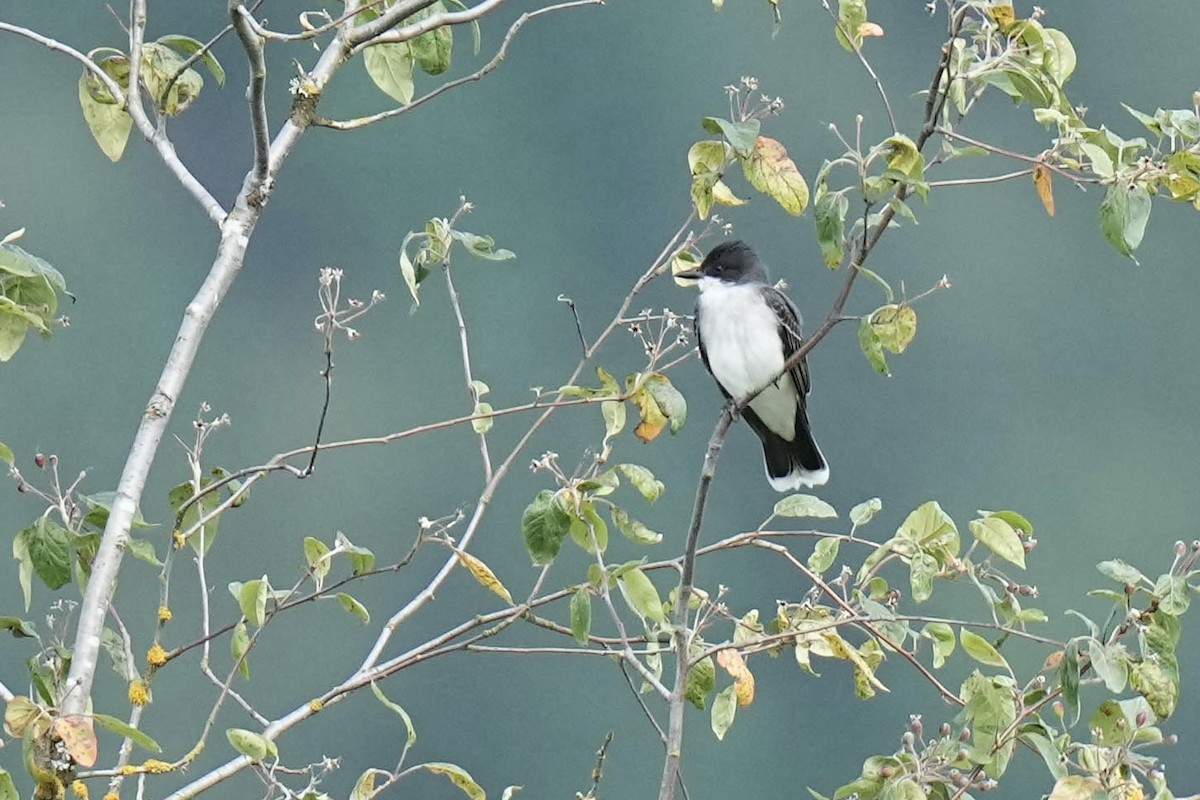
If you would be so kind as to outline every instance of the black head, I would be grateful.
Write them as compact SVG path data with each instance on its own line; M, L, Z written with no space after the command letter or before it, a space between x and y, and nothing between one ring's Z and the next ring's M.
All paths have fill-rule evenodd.
M695 278L706 277L715 278L727 283L740 283L767 282L768 278L766 269L750 246L739 240L721 242L708 253L700 267L687 273L681 273L676 277L688 277Z

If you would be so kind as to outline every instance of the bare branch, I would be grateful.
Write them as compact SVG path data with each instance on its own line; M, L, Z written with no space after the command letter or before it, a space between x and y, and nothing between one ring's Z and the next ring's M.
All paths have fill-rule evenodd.
M247 97L251 112L251 124L254 142L255 160L253 176L261 189L267 180L270 169L269 126L266 109L265 92L266 68L262 39L256 31L252 13L238 0L229 0L228 10L231 17L233 27L246 53L250 71L250 83Z
M459 25L474 21L499 7L505 0L482 0L477 5L460 11L435 13L403 27L390 30L385 25L384 32L366 39L359 39L352 33L347 39L356 42L349 53L353 55L370 45L381 43L398 43L408 41L422 34L447 25ZM391 17L393 13L386 13L369 26L373 26ZM396 22L405 18L415 12L410 12L396 17ZM389 12L399 12L404 3L391 8ZM433 3L420 0L420 8L425 8Z
M368 116L347 120L314 119L312 124L339 130L352 130L403 114L431 100L445 92L471 82L478 81L495 69L505 59L509 45L516 34L529 20L546 13L588 5L603 5L604 0L571 0L524 13L511 25L494 57L480 69L468 75L448 82L406 105Z

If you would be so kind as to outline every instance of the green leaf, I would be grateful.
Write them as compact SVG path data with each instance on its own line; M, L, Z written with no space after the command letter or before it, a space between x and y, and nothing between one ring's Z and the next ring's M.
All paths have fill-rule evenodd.
M912 181L924 181L924 158L914 142L907 135L896 133L884 140L883 145L887 152L887 165L889 170L899 173Z
M956 642L953 630L949 624L937 622L931 622L922 627L920 636L932 642L933 660L934 669L939 669L945 664L946 660L954 651Z
M350 594L342 592L336 595L337 599L344 609L358 618L365 624L369 623L370 617L369 613L365 606Z
M13 616L0 616L0 630L8 630L16 638L37 637L36 629L32 623L25 621Z
M414 92L413 71L414 60L408 42L404 43L382 43L369 46L363 50L363 62L368 74L377 87L405 106L412 102Z
M664 484L655 478L654 474L648 469L640 465L629 463L617 464L617 469L628 479L633 486L643 497L647 501L651 503L655 502L665 490Z
M845 221L849 206L849 201L843 193L830 193L819 189L814 211L814 219L817 237L825 264L832 269L837 269L843 260L845 252Z
M173 50L163 45L149 42L143 45L140 75L157 107L167 114L173 116L180 113L190 106L199 94L203 86L203 80L200 74L191 68L181 70L186 60ZM178 72L178 79L171 81Z
M486 402L476 402L472 414L480 418L472 420L471 424L475 433L480 434L485 434L490 431L493 426L494 422L490 415L492 414L494 410L491 404Z
M877 498L871 498L854 506L849 513L849 518L854 528L860 527L868 523L882 508L882 504L881 499Z
M1162 612L1174 616L1182 615L1187 609L1190 603L1190 595L1186 580L1183 576L1165 574L1158 579L1155 586L1154 595L1159 599L1159 607Z
M13 779L8 771L0 767L0 800L20 800L20 796L15 786Z
M156 741L144 732L130 726L120 719L104 714L94 713L90 717L103 727L123 738L127 738L149 752L158 753L162 752L161 748Z
M754 188L772 198L789 214L800 215L808 205L809 193L807 183L781 143L768 137L758 136L750 155L739 158L746 179Z
M607 549L608 539L608 531L607 526L596 510L594 504L591 500L585 500L580 503L578 514L572 513L569 531L572 538L581 549L591 554L602 553Z
M894 354L902 354L915 336L917 325L916 313L911 306L890 304L881 307L872 313L868 319L878 346Z
M351 565L352 575L357 576L373 571L376 559L374 553L367 548L355 545L340 531L335 535L335 548L345 553L348 557Z
M319 590L323 586L323 582L331 567L331 561L328 555L330 551L329 547L314 537L308 536L303 539L303 549L306 561Z
M431 75L440 74L450 67L453 38L452 29L450 25L442 25L418 36L408 42L413 56L422 70ZM433 4L424 12L419 15L415 15L409 20L414 21L446 10L444 5L440 0Z
M417 741L417 737L414 726L410 717L403 707L387 698L382 691L373 680L371 684L372 691L377 699L385 706L401 717L407 733L406 746L410 747Z
M189 56L203 49L203 44L197 40L188 36L175 34L163 36L157 39L157 42L180 51ZM201 57L201 59L219 85L223 86L225 81L225 71L211 51L207 49Z
M375 783L377 777L391 778L390 774L385 770L374 768L367 768L357 779L348 800L373 800L377 795Z
M230 588L238 602L242 615L249 621L260 628L265 620L266 612L266 599L270 588L265 574L261 579L252 580L238 586L236 592L233 591L236 584L230 584Z
M609 505L610 516L617 527L625 537L636 543L644 545L651 545L658 544L663 539L662 534L655 532L637 520L630 517L625 510L614 505Z
M715 695L710 715L710 722L712 730L718 740L722 740L734 721L737 709L737 701L735 693L736 685L731 684Z
M702 125L705 130L718 135L722 135L739 156L749 156L759 135L760 123L759 119L752 119L741 122L733 122L729 120L713 117L705 117L702 121Z
M239 752L255 761L261 761L269 755L277 759L278 753L275 743L271 740L260 734L244 729L232 728L226 730L226 737L230 744Z
M219 506L221 501L217 492L207 492L196 502L191 504L178 522L178 529L183 532L196 524L202 516L209 514ZM219 515L210 520L202 527L189 537L189 542L195 551L207 554L215 541L221 516ZM178 516L179 509L194 496L193 486L190 481L177 485L168 493L168 500L171 510ZM210 479L204 477L201 481L201 491L211 483Z
M411 242L418 237L427 238L425 234L420 234L409 231L403 239L399 252L399 261L402 277L414 301L413 307L414 311L419 305L419 285L431 271L425 266L429 252L427 247L423 246L418 249L415 262L408 254L408 247Z
M0 296L0 362L8 362L20 348L24 341L31 323L26 314L10 300Z
M127 542L127 548L130 554L135 558L151 565L161 567L164 563L157 558L153 543L147 540L130 537Z
M807 561L807 565L810 569L819 574L824 573L835 561L839 552L840 539L833 537L821 537L816 543Z
M96 100L89 88L89 84L99 82L88 71L79 80L78 94L84 120L95 141L105 155L113 162L120 160L127 143L134 121L123 108L114 104L106 104Z
M685 681L684 696L692 705L701 710L705 708L707 697L715 687L716 668L712 657L707 657L697 662L689 668Z
M34 570L32 559L29 553L27 538L22 530L13 538L12 551L13 558L19 562L18 571L18 578L22 591L25 611L29 610L31 604L32 586L32 578Z
M486 800L486 795L484 791L465 770L456 765L442 762L428 762L418 766L433 773L446 776L452 783L466 794L472 800Z
M1121 584L1137 586L1149 581L1143 573L1119 559L1100 562L1096 568L1105 576Z
M964 650L971 658L986 665L998 667L1007 668L1007 662L995 647L983 637L963 627L960 631L960 640Z
M239 620L231 635L230 648L231 657L237 665L239 672L243 678L249 680L250 676L250 670L247 655L250 647L250 637L244 620Z
M911 541L931 551L945 552L951 555L957 555L960 545L958 531L952 519L944 511L936 501L927 501L908 515L897 530L897 537Z
M40 517L35 523L18 533L18 538L22 539L27 553L31 561L33 569L46 586L52 590L58 590L71 579L71 535L66 529L48 517Z
M1059 30L1045 27L1042 31L1046 48L1046 52L1043 64L1044 68L1057 85L1061 87L1068 81L1075 69L1077 61L1076 53L1072 44L1066 34Z
M0 460L11 467L15 465L15 457L13 451L6 445L2 442L0 442Z
M1142 241L1151 209L1151 199L1145 187L1139 184L1127 184L1119 182L1110 185L1100 207L1099 214L1102 233L1118 252L1136 261L1133 254Z
M1128 655L1123 645L1117 641L1108 645L1096 639L1090 639L1088 647L1088 655L1094 671L1104 682L1107 689L1114 694L1119 694L1124 691L1128 678Z
M1057 781L1068 774L1066 765L1059 749L1042 727L1037 730L1030 730L1027 725L1021 731L1022 741L1030 744L1041 756L1051 776Z
M551 563L557 555L570 528L571 518L565 507L561 496L550 490L541 490L523 512L521 523L522 531L526 547L535 565L543 565Z
M932 555L923 551L915 554L910 560L910 586L914 602L921 603L929 599L932 594L933 581L939 571L939 565L937 559Z
M996 555L1024 569L1026 565L1024 548L1019 534L1008 522L998 516L989 516L981 519L973 520L967 525L973 536Z
M976 671L962 684L961 695L965 703L962 717L972 732L969 748L970 758L985 767L989 777L998 778L1004 772L1015 748L1016 737L1011 735L1002 741L999 736L1010 732L1010 728L1017 716L1017 702L1011 688L1004 679L987 677Z
M116 491L104 491L81 497L90 509L84 518L84 523L100 530L104 529L116 497ZM157 525L146 522L139 508L135 507L131 528L142 529L154 527Z
M643 385L648 391L662 413L669 421L669 432L673 435L679 431L685 425L687 414L687 405L684 396L677 390L666 376L659 373L652 373L646 377Z
M627 410L625 404L621 401L608 400L600 402L601 411L605 426L604 444L606 447L610 439L620 433L625 427L627 416Z
M838 7L838 24L835 28L835 34L838 41L847 51L851 51L863 41L860 32L860 26L867 21L867 13L865 0L839 0Z
M833 507L824 501L812 495L804 494L793 494L781 499L775 505L773 511L774 516L791 517L836 518L838 514Z
M1147 660L1133 664L1129 676L1130 687L1145 699L1158 719L1165 720L1174 712L1178 699L1180 687L1178 677L1167 670L1160 661Z
M517 254L509 250L495 247L494 240L489 236L475 234L463 231L451 230L449 234L450 238L463 244L470 254L481 259L492 261L499 261L515 259Z
M721 141L705 140L692 145L687 154L688 162L692 177L691 192L692 201L701 219L707 219L715 199L713 190L719 182L727 160L733 153L733 148Z
M621 575L618 579L618 586L627 604L639 617L661 623L665 622L666 618L658 592L650 580L641 569L635 567Z
M1116 700L1109 699L1102 702L1089 719L1088 726L1097 744L1108 747L1117 747L1133 742L1133 734L1137 727L1134 721L1126 718L1121 706Z
M586 586L581 586L573 593L570 603L569 611L571 632L576 641L582 645L588 645L591 621L591 594Z
M888 378L892 375L887 365L880 340L872 325L869 316L861 319L859 330L859 340L860 348L874 370Z

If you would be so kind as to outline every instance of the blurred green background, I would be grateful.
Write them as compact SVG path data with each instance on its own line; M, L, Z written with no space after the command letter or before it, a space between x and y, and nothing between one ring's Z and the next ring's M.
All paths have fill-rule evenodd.
M528 386L559 386L579 358L574 322L558 295L575 298L586 335L594 336L688 212L687 146L702 136L699 120L727 109L722 87L750 74L787 103L783 116L766 124L809 177L841 149L826 126L849 131L861 111L868 140L887 134L876 94L854 58L838 46L818 2L786 3L777 37L765 3L610 2L529 22L496 73L396 120L351 133L311 130L283 170L240 277L212 325L171 427L184 440L201 401L234 421L208 445L207 460L233 470L310 441L321 402L321 339L313 329L318 268L341 266L351 295L388 291L391 300L359 325L363 339L338 346L329 439L383 434L469 411L452 313L439 275L424 285L421 309L412 315L395 257L404 232L451 213L464 192L478 208L462 225L518 253L516 262L457 261L455 274L472 340L476 377L489 383L496 408L529 399ZM915 505L936 497L963 529L977 508L1016 508L1034 522L1041 543L1028 571L1059 639L1081 631L1063 611L1108 612L1083 592L1104 582L1092 565L1119 556L1155 575L1169 566L1173 541L1195 539L1197 369L1200 228L1194 210L1157 201L1137 268L1101 238L1095 216L1101 195L1056 184L1058 215L1048 219L1028 180L934 193L913 225L887 234L870 266L914 295L948 273L955 287L921 303L918 339L884 380L863 361L852 326L841 327L812 354L811 422L834 471L821 496L840 510L876 495L885 509L867 531L884 539ZM64 309L73 323L47 343L33 340L0 372L0 433L29 475L35 450L57 453L67 474L87 469L86 492L114 489L132 435L188 301L211 263L216 231L136 135L116 166L97 150L78 113L75 63L22 39L0 36L0 230L29 228L22 245L59 267L78 301ZM404 672L383 687L412 714L420 737L412 759L458 761L493 794L520 783L529 797L564 797L585 789L603 733L614 730L601 795L652 797L661 771L661 746L607 659L455 654ZM217 616L237 613L224 584L263 575L289 586L302 568L301 538L343 532L387 561L401 557L417 534L417 519L469 509L482 484L474 435L461 427L381 448L323 454L311 480L270 477L225 521L207 567ZM690 711L683 770L693 796L805 796L804 785L826 792L856 776L865 756L895 749L912 713L923 713L929 730L955 712L896 658L880 671L892 694L858 702L845 664L828 664L819 683L787 659L754 658L760 692L722 744L708 732L708 715ZM1047 2L1045 24L1067 31L1080 57L1070 96L1128 138L1142 131L1119 107L1189 107L1198 76L1188 50L1200 13L1194 2L1139 3ZM248 692L268 718L284 713L353 671L374 634L332 605L283 615L253 654ZM687 428L647 446L622 433L616 457L647 464L669 487L653 509L629 506L667 538L655 555L678 552L704 447L721 401L695 359L672 373L691 404ZM170 124L181 156L225 204L234 196L251 156L240 51L230 39L215 50L231 76L223 91L209 78L196 106ZM344 766L323 788L343 797L362 768L393 765L404 734L396 719L370 696L356 697L284 737L279 748L292 766L339 754ZM721 212L760 253L811 321L823 317L843 279L822 266L812 227L761 199ZM905 129L914 129L945 25L909 3L875 3L870 12L887 34L867 47ZM777 498L763 478L757 440L739 425L722 455L703 540L756 526ZM520 511L547 479L518 467L502 488L472 549L521 597L535 577L519 539ZM173 758L190 746L213 691L192 665L160 674L146 724ZM82 48L122 44L123 32L102 3L47 0L0 6L4 17ZM727 584L737 614L804 593L796 575L754 553L701 563L701 585ZM397 633L396 652L495 604L462 570L429 608ZM1047 138L1028 113L996 94L968 123L968 132L1017 151L1038 152ZM569 470L604 430L595 408L561 414L530 445L518 465L550 449ZM430 546L406 570L354 589L378 623L427 581L445 554ZM141 649L153 631L157 570L129 560L115 602ZM1165 755L1176 791L1199 791L1197 698L1186 693L1169 728L1184 738ZM223 3L152 4L150 37L179 32L207 40L223 23ZM391 107L355 63L330 86L320 112L342 118ZM483 22L483 51L473 58L466 30L457 30L453 78L489 59L512 19L537 5L514 0ZM142 506L148 520L167 522L166 491L188 477L181 448L164 443ZM185 562L175 571L169 647L192 640L197 629L196 572ZM311 49L268 47L272 125L286 115L291 58L312 64ZM999 797L1037 797L1052 785L1036 755L1022 751ZM42 510L11 489L0 492L0 528L14 534ZM0 679L20 692L29 640L0 640ZM691 312L692 294L660 279L634 306ZM636 343L622 335L600 361L620 376L642 364ZM122 715L125 686L107 669L99 678L98 708ZM931 610L982 615L970 591L948 586ZM491 452L504 454L531 420L516 416L496 421ZM443 780L417 776L396 792L433 798L461 796ZM291 28L305 4L269 0L263 10L273 28ZM0 614L20 613L15 564L0 579ZM248 772L210 793L221 798L256 796L262 787ZM584 557L567 551L549 585L578 581ZM1184 684L1200 657L1191 616L1184 619ZM872 285L858 286L849 310L863 314L883 301ZM233 755L218 734L192 776ZM978 175L1014 169L994 156L968 165ZM0 749L0 766L20 773L19 747ZM246 716L227 703L221 726L248 726ZM213 657L223 675L229 645L221 639ZM955 686L968 666L957 662L944 680ZM40 588L32 615L55 599ZM163 553L166 527L149 534ZM526 630L507 641L544 641ZM418 94L439 80L419 75ZM621 540L620 559L640 554Z

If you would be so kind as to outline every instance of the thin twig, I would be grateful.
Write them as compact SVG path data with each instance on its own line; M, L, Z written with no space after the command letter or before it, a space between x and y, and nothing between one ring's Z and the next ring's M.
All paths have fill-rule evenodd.
M571 0L524 13L511 25L494 57L477 71L446 83L404 106L367 116L343 121L317 118L311 124L338 130L352 130L406 113L433 99L443 93L467 83L478 81L498 67L505 58L510 44L515 35L526 22L540 15L569 8L591 5L602 5L605 0Z
M1102 179L1098 177L1089 177L1081 176L1067 169L1044 160L1041 156L1035 157L1007 150L972 138L946 128L938 128L936 132L941 135L982 149L998 155L1036 165L1042 166L1066 178L1076 185L1101 183Z
M836 27L846 44L848 44L872 80L880 96L893 134L897 133L898 129L894 115L885 89L881 81L862 51L861 45L856 41L856 37L846 30L838 16L833 10L827 0L822 0L822 5L832 18Z
M1031 175L1035 171L1031 168L993 176L988 176L972 178L952 179L926 182L929 188L940 188L992 184L1006 181Z
M570 297L564 294L559 294L557 299L568 306L572 314L581 346L582 353L586 353L588 349L585 336L583 332L580 316L575 301Z

